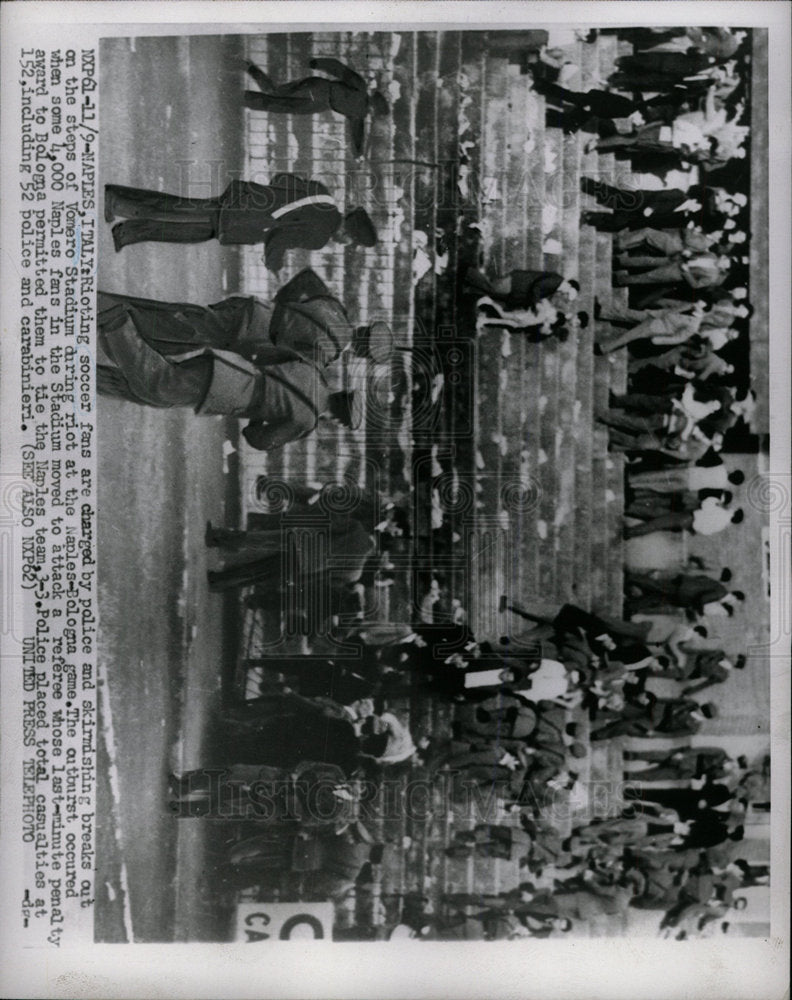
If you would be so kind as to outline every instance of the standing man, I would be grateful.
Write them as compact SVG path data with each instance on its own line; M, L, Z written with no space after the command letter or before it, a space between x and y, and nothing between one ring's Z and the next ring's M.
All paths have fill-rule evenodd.
M365 80L356 72L334 58L316 58L309 61L310 68L326 72L337 79L313 76L279 85L275 84L268 75L253 63L248 63L247 72L260 87L262 92L245 90L244 103L247 108L259 111L303 115L333 110L348 119L350 135L355 156L359 157L363 153L366 117L370 113L376 116L389 115L389 106L382 94L377 91L369 93Z
M715 534L723 530L731 524L739 524L745 519L742 509L733 510L720 504L714 497L706 497L695 511L682 511L664 514L646 521L640 525L627 526L624 531L624 538L633 538L659 531L689 531L694 534L709 535Z
M377 232L364 208L354 208L343 216L328 191L321 183L292 174L276 174L267 185L241 180L233 180L222 194L213 198L194 198L120 185L105 185L105 220L110 223L117 215L129 220L113 226L112 233L116 252L131 244L147 241L185 243L198 243L216 238L222 245L243 245L264 244L264 259L269 270L276 272L283 268L285 251L295 248L312 250L324 248L331 239L371 247L377 243Z
M99 292L98 303L97 385L99 393L158 408L191 407L200 415L224 415L250 419L242 433L252 448L269 451L314 432L321 416L328 415L350 426L352 418L352 393L330 391L321 363L305 358L291 348L273 345L270 336L270 308L252 298L237 296L208 307L141 299Z
M709 687L727 681L734 669L743 670L748 659L741 653L734 662L724 655L722 650L709 651L703 650L689 655L685 671L685 679L694 680L695 683L683 689L682 693L686 696L699 693Z
M676 750L657 750L625 751L624 755L626 759L645 761L648 767L625 771L625 775L631 780L654 782L695 780L720 778L724 776L736 766L723 748L711 746L685 747Z
M702 574L678 574L669 577L655 576L645 573L628 571L625 580L627 604L631 613L645 613L659 606L683 609L701 616L706 605L721 601L731 593L737 601L742 601L746 598L742 591L731 591L723 584L731 578L731 573L722 572L720 581Z
M221 548L237 557L238 561L219 571L208 571L211 590L220 591L278 579L284 563L285 532L282 527L249 531L215 528L209 523L206 533L207 546ZM325 524L318 525L315 530L324 543L324 547L319 549L321 557L314 558L308 557L304 566L301 562L298 569L302 575L326 576L330 586L337 589L348 583L355 583L361 576L366 560L375 550L375 544L371 536L357 519L344 512L334 512Z

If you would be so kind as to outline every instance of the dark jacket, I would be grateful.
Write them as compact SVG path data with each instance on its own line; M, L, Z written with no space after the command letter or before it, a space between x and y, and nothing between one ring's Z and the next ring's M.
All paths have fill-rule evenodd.
M325 246L344 221L336 205L328 203L329 192L321 183L291 174L283 173L275 175L266 186L243 180L233 181L220 197L218 239L221 244L253 244L263 242L265 246L264 259L269 270L278 271L283 265L285 252L290 248L320 249ZM308 198L320 199L312 203L294 205Z

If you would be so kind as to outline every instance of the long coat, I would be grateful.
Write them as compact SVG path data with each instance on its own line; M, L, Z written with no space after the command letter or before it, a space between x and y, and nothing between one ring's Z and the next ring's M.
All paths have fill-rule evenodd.
M186 243L199 242L215 238L223 245L249 245L263 243L265 247L264 259L269 270L278 271L283 265L285 252L291 248L318 249L324 247L342 224L343 217L326 187L319 182L288 173L278 173L266 185L239 179L232 181L221 195L211 198L193 198L124 185L106 185L105 190L106 219L119 215L129 220L114 227L113 234L117 249L130 244L149 241Z
M243 432L250 445L260 450L276 448L312 433L328 404L329 392L322 368L337 355L345 337L351 337L351 328L341 305L329 295L301 296L299 284L293 301L288 294L277 305L274 316L271 307L251 297L235 296L207 307L186 303L169 303L99 292L99 386L101 392L159 408L191 404L198 412L219 413L251 419ZM181 362L203 356L212 360L203 396L187 397L178 383ZM237 390L222 394L217 387L221 374L230 375ZM321 279L304 280L314 290Z
M232 182L220 197L218 225L218 239L221 244L248 244L265 243L265 263L269 270L278 271L283 265L285 252L291 248L322 249L342 224L342 215L330 198L327 188L315 180L306 180L296 175L283 173L275 175L266 186L240 180Z

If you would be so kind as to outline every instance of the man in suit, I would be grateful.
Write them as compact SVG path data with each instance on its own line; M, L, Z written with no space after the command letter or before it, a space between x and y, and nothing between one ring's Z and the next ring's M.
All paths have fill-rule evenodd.
M351 423L351 393L330 391L322 362L304 356L291 347L272 344L271 308L250 297L237 296L208 307L141 299L100 292L98 300L98 334L97 385L99 393L158 408L190 407L201 415L227 415L251 420L242 432L250 445L260 450L271 450L314 432L322 415L329 415L347 424ZM306 339L315 341L317 334L311 331Z
M276 174L267 185L240 180L233 180L222 194L213 198L195 198L119 185L105 185L105 218L109 223L118 215L128 220L114 226L112 232L116 252L126 246L144 241L194 243L215 239L224 245L248 245L264 243L264 259L269 270L276 272L282 268L286 251L293 248L321 249L332 239L371 247L377 243L376 230L364 209L354 208L343 216L326 188L316 180L306 180L295 174Z
M292 769L305 760L337 765L348 777L359 765L360 742L357 730L357 717L355 711L324 699L308 699L289 694L266 699L258 699L255 704L244 706L245 711L227 719L219 736L220 755L224 762L236 764L266 764Z
M657 225L640 227L617 235L614 241L616 248L623 252L638 248L648 247L661 255L669 258L676 254L683 254L687 251L694 252L706 251L719 243L724 234L720 231L703 231L698 227L686 227L680 219L677 224L666 228ZM656 257L638 258L644 266L653 266L659 262ZM628 265L636 259L627 257L624 262Z
M248 531L212 528L211 524L207 526L206 543L211 547L221 547L243 560L218 571L209 571L208 576L211 589L217 591L278 579L286 559L287 539L283 527ZM312 551L299 569L303 576L326 577L328 589L337 589L345 584L356 582L361 576L366 560L375 550L375 544L370 534L358 520L347 513L333 512L327 524L319 523L314 529L318 538L323 538L326 549L320 549L323 557L317 561Z
M704 312L704 302L687 303L683 309L669 308L646 310L646 315L631 328L621 329L604 322L598 324L596 346L596 353L607 353L642 339L649 339L653 345L668 345L673 346L685 343L700 330Z
M686 78L695 76L711 69L720 61L717 57L691 49L686 52L662 51L642 52L638 54L619 57L616 61L617 69L610 79L611 85L625 89L646 92L650 90L660 90L671 89L677 84L682 84Z
M739 508L735 510L722 505L713 497L706 497L696 510L668 513L646 520L643 524L627 526L624 530L624 538L633 538L659 531L689 531L694 534L709 535L715 534L725 529L731 524L740 524L744 518L744 512Z
M713 685L725 682L735 669L742 670L746 663L746 655L740 654L734 662L724 655L722 649L713 651L701 651L689 655L686 666L685 679L697 681L696 683L684 688L682 693L687 696L698 693Z
M527 856L533 840L524 829L510 826L480 823L471 831L456 831L454 843L445 851L449 857L460 857L464 858L475 855L484 858L499 858L507 860L518 860Z
M614 281L616 285L657 284L676 284L684 281L691 289L718 288L726 279L731 263L729 257L709 251L705 251L685 259L671 259L664 263L662 258L658 258L659 265L640 273L632 274L625 270L614 270Z
M348 119L351 139L355 157L363 154L366 116L370 113L378 117L389 114L389 106L382 94L377 91L369 93L365 80L356 72L334 58L310 59L309 66L327 73L336 79L314 76L276 86L266 73L252 63L248 64L247 72L261 88L261 92L245 90L244 105L251 110L302 115L320 113L331 109Z
M639 472L628 472L630 486L637 489L647 489L659 492L671 492L679 490L726 490L744 483L746 474L738 469L730 472L721 457L712 452L696 465Z
M740 209L723 189L701 184L690 185L687 189L673 188L656 190L619 188L599 179L583 176L580 183L583 191L593 196L603 205L613 209L613 213L593 212L582 212L581 220L605 231L616 232L625 228L640 228L649 224L658 229L680 226L693 219L707 230L722 228L727 218L736 215ZM668 226L659 224L660 219L670 222Z
M633 597L634 590L638 590L641 596L635 599L648 598L665 605L693 610L700 615L705 604L722 600L730 592L724 584L728 578L717 580L702 574L677 574L673 576L655 576L645 573L629 571L625 579L626 590L629 597ZM738 591L740 601L745 596Z
M710 702L702 704L693 699L685 698L672 698L668 699L658 699L655 706L655 716L656 720L654 730L658 734L673 736L693 735L698 732L705 721L717 717L718 713L717 705Z
M623 753L626 759L641 759L650 766L635 770L624 771L629 780L647 781L678 781L696 779L722 777L735 766L725 751L719 747L702 746L704 747L684 747L677 750L646 750Z
M535 309L540 302L547 299L554 299L561 308L577 298L580 286L578 282L564 277L556 272L515 269L505 275L489 278L482 272L473 268L468 268L463 275L465 284L503 303L507 309Z

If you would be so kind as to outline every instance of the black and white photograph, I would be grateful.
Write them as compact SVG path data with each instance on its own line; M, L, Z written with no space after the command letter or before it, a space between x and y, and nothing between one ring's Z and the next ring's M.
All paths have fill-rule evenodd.
M542 1000L777 1000L788 975L792 474L790 470L792 24L778 3L304 2L178 3L3 4L0 402L0 718L2 789L0 872L10 907L0 938L0 993L25 997L471 998L521 995Z
M766 559L768 500L760 488L769 450L767 282L767 31L702 26L300 33L102 38L97 330L100 664L106 687L99 837L95 934L98 941L218 941L324 937L339 941L440 941L632 936L672 938L767 936L770 884L769 584Z

